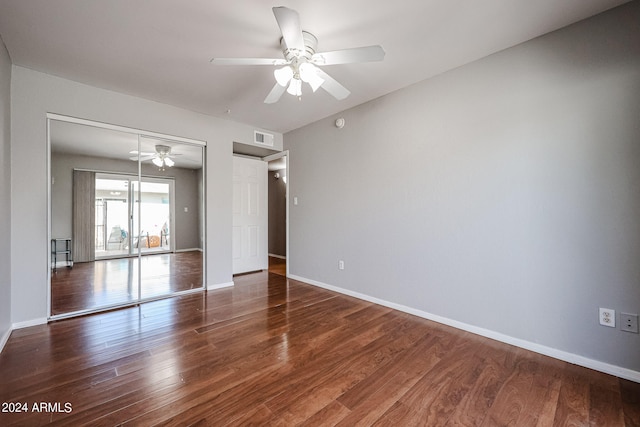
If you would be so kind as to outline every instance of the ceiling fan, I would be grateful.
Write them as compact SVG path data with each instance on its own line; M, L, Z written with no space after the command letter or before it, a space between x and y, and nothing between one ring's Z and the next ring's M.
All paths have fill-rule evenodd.
M171 153L171 147L166 145L155 145L155 152L140 152L140 153L136 150L130 151L129 155L130 154L135 154L135 156L131 157L130 156L130 160L138 161L138 154L140 157L140 161L142 162L150 160L157 166L163 170L165 166L170 167L174 166L175 163L172 159L176 156L182 155L178 153Z
M295 10L284 7L273 7L272 9L282 34L280 42L284 59L255 58L212 58L211 63L222 65L262 65L285 66L274 71L276 83L263 102L270 104L277 102L286 90L290 94L300 98L302 94L302 82L308 83L314 92L320 87L339 100L345 99L351 92L317 66L377 61L382 61L385 55L383 48L378 45L355 48L326 52L316 53L317 39L314 35L301 29L299 15Z

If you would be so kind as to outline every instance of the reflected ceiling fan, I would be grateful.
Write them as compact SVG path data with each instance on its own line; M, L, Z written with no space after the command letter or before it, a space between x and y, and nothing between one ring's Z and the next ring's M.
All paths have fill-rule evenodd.
M182 155L180 153L171 153L171 147L166 145L155 145L155 152L140 152L140 153L136 150L130 151L129 155L130 154L134 154L136 156L130 157L130 160L137 161L138 159L138 155L139 153L141 163L142 162L150 160L163 171L165 166L170 167L174 166L175 162L173 160L174 157Z
M301 29L299 15L295 10L284 7L273 7L272 9L282 34L280 42L284 59L255 58L212 58L211 63L222 65L262 65L285 66L274 71L276 83L263 102L270 104L277 102L285 91L300 98L302 94L302 82L308 83L314 92L320 87L339 100L345 99L351 92L322 70L318 66L365 62L380 61L384 59L385 53L382 47L378 45L347 49L320 53L316 53L317 39L314 35Z

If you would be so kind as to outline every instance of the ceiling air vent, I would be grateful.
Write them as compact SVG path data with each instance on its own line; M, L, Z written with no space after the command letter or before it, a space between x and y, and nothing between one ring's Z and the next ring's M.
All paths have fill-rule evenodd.
M266 133L258 131L254 131L254 143L266 146L273 147L274 143L274 136L271 134Z

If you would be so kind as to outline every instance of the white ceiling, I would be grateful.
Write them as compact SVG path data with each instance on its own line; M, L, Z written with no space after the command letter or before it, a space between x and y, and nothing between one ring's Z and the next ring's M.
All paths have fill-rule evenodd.
M95 86L129 94L281 132L288 131L575 22L626 2L622 0L424 0L378 1L364 0L284 1L271 4L262 0L219 1L215 0L0 0L0 33L14 64ZM212 57L281 57L279 46L280 33L270 7L283 5L299 11L303 29L319 37L318 52L377 44L381 44L386 52L385 62L327 66L323 68L353 93L340 102L321 90L315 93L303 92L301 102L286 93L277 104L267 105L262 102L275 83L271 66L216 66L209 63Z

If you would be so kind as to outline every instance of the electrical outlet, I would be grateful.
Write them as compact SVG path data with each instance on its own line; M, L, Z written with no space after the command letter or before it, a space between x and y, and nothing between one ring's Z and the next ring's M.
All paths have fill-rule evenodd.
M615 310L604 308L599 308L599 319L600 325L611 327L615 328Z
M635 333L639 333L638 316L637 314L620 313L620 329L623 331Z
M344 270L345 267L344 262L343 260L339 260L338 262L338 266L339 270Z

